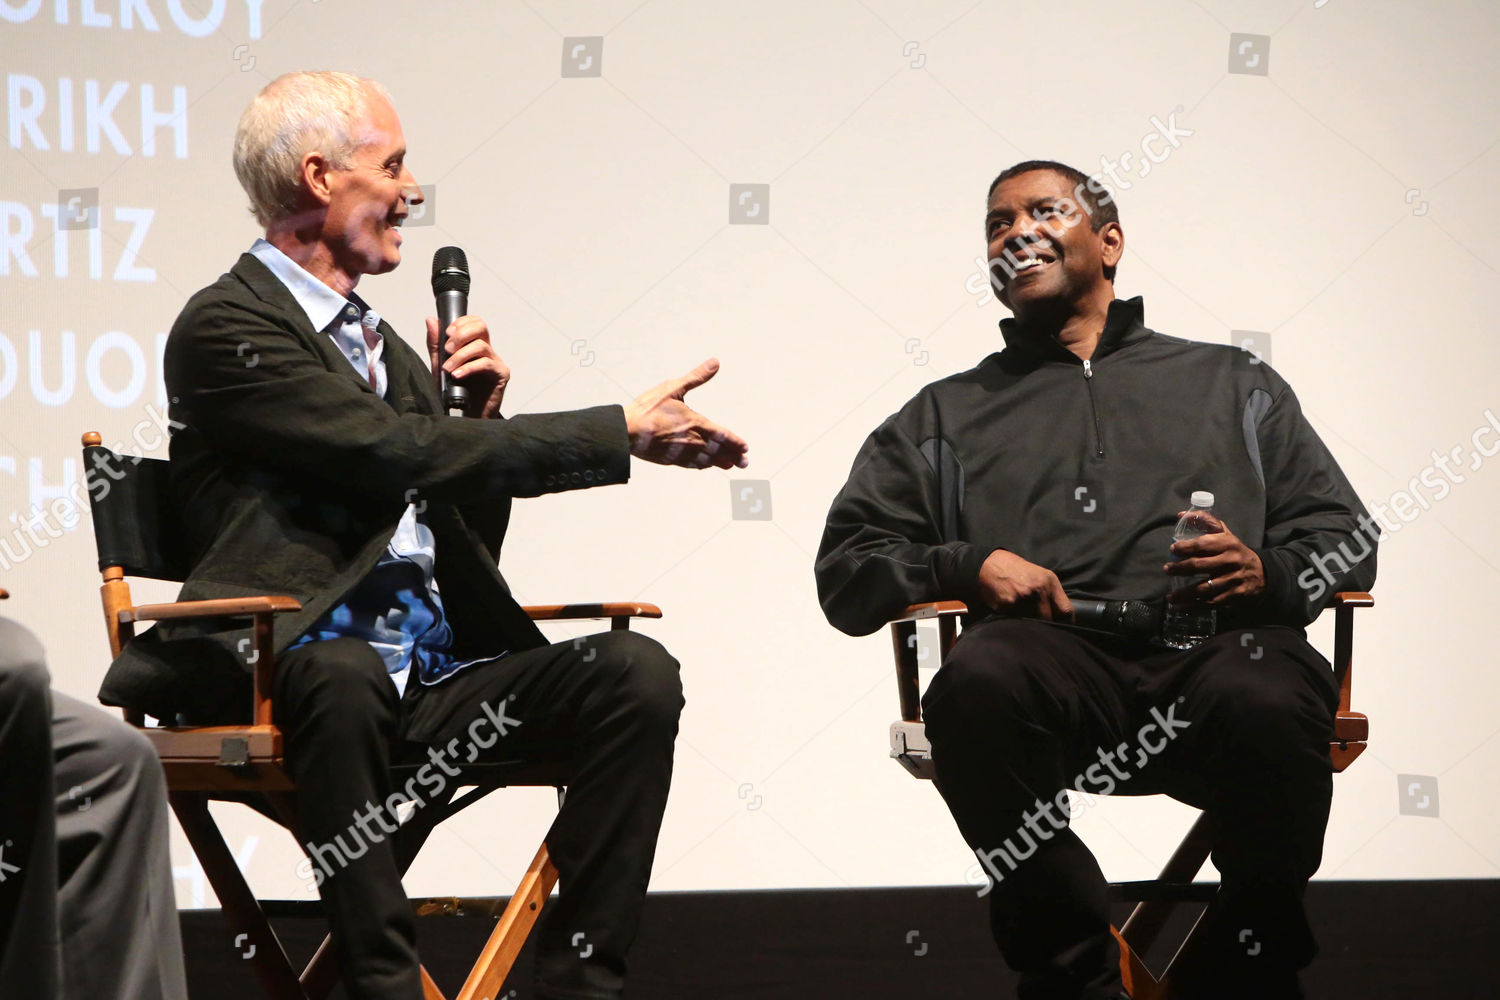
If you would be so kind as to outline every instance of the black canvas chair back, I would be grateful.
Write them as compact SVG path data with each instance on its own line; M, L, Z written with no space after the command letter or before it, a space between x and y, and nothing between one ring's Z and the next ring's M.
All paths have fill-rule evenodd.
M125 575L182 582L191 568L182 533L181 519L171 503L170 464L164 460L121 455L100 444L84 444L85 471L100 571L113 566L121 567Z

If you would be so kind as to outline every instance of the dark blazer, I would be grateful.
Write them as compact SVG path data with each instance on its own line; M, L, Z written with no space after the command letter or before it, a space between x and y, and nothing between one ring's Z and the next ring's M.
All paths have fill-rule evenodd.
M435 572L458 655L478 656L545 645L544 638L512 597L496 566L513 498L628 481L631 455L620 405L498 419L459 419L442 413L428 362L381 322L389 398L379 397L325 334L314 330L294 297L257 258L245 253L230 272L191 298L172 327L165 349L164 370L174 430L170 445L172 489L194 564L178 596L181 601L281 593L300 600L302 612L277 616L274 648L284 650L377 564L408 503L421 505L436 542ZM135 639L111 665L100 692L101 701L170 720L180 713L194 722L223 722L249 715L249 621L161 622Z

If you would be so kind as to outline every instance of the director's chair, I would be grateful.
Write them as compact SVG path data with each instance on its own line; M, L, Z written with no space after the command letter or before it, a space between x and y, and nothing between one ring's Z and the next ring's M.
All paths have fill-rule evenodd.
M247 726L147 726L143 714L126 709L124 718L141 729L155 748L165 772L170 803L235 933L254 946L250 959L270 1000L323 1000L337 983L329 935L299 975L294 969L208 810L213 799L252 803L257 796L302 845L296 818L295 789L286 769L281 733L273 722L272 692L275 667L272 624L274 615L301 610L299 602L281 595L143 605L133 604L126 576L181 582L191 568L180 537L180 523L170 501L168 461L121 456L102 446L99 433L87 432L81 439L102 583L101 596L111 656L119 656L139 622L191 619L251 620L252 720ZM552 786L561 798L569 777L566 762L467 763L445 798L413 810L394 837L399 869L404 875L428 836L444 820L502 786ZM543 841L457 996L457 1000L496 998L559 876ZM660 608L644 602L532 606L524 609L535 622L609 619L612 629L629 629L631 618L661 618ZM414 901L418 915L496 908L492 901L452 898ZM446 1000L424 967L421 971L425 1000ZM399 788L419 767L393 767L393 781Z
M1198 816L1155 880L1113 884L1116 898L1137 903L1122 927L1112 930L1120 945L1122 979L1134 1000L1168 1000L1170 967L1191 943L1197 922L1172 952L1158 976L1143 958L1157 943L1175 910L1186 902L1208 902L1218 890L1218 885L1193 883L1213 847L1210 817L1204 812ZM939 601L911 605L891 626L901 718L890 727L890 755L916 778L931 780L935 772L921 714L917 622L936 619L938 627L938 667L947 656L957 638L959 618L969 612L961 601ZM1374 606L1369 593L1347 592L1334 594L1327 606L1335 611L1334 667L1340 690L1329 754L1334 772L1342 772L1366 749L1368 736L1368 717L1351 710L1353 609Z

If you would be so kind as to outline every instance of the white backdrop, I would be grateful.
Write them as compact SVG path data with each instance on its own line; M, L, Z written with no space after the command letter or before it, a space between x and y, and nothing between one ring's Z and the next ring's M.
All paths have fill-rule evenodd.
M77 481L79 432L162 456L158 349L183 300L224 271L257 234L228 164L233 126L252 93L285 70L336 67L379 78L391 89L430 206L407 230L404 267L359 289L415 345L431 303L427 261L441 244L465 246L475 273L471 309L487 317L514 375L507 411L553 410L622 400L715 354L724 370L690 400L752 441L750 469L698 473L637 465L631 485L518 502L503 566L523 602L642 598L667 612L645 628L683 661L688 701L653 883L655 890L958 883L974 865L936 793L886 759L886 727L897 712L887 637L845 638L822 620L810 570L826 510L864 436L926 382L970 367L1001 344L980 264L984 188L1004 165L1037 156L1113 173L1128 241L1118 293L1144 295L1153 328L1198 340L1252 344L1285 376L1368 505L1396 503L1404 518L1382 547L1376 610L1359 615L1355 707L1372 717L1372 749L1337 782L1323 878L1495 877L1500 863L1496 670L1482 626L1500 562L1494 519L1500 475L1469 443L1499 404L1490 306L1500 255L1487 233L1499 212L1498 15L1489 0L1155 0L1137 3L868 0L739 4L662 0L401 3L385 0L0 0L6 110L0 192L0 582L15 594L3 609L44 638L58 688L91 698L106 664L89 527L29 514ZM506 894L553 814L550 791L505 792L440 829L407 881L414 893ZM1107 800L1077 824L1112 879L1148 878L1192 819L1192 810L1162 798ZM222 807L231 845L263 893L307 899L291 838L240 807ZM173 833L181 905L213 905L183 838ZM733 516L745 479L771 519ZM1437 478L1434 462L1456 447L1459 482Z

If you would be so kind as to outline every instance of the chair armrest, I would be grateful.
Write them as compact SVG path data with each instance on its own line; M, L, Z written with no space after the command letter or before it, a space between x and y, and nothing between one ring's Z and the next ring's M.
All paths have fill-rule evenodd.
M1375 601L1371 594L1363 592L1341 592L1334 595L1329 606L1335 608L1372 607Z
M119 621L124 624L142 621L223 617L252 617L252 655L248 662L254 665L252 691L252 717L255 725L270 726L273 721L272 693L275 665L271 616L276 614L301 610L301 603L291 597L280 595L263 595L254 597L192 601L122 608L117 613Z
M120 622L127 622L214 617L240 617L261 614L274 614L301 610L300 602L285 596L258 596L254 597L177 602L167 604L143 605L118 611Z
M662 613L659 607L653 604L630 602L610 602L606 603L524 606L523 609L533 621L549 621L610 619L612 630L628 630L631 618L662 618Z
M271 697L275 666L273 644L272 615L301 610L301 603L291 597L280 595L263 595L254 597L189 601L121 608L115 614L123 627L139 621L182 620L221 617L252 617L252 653L247 662L254 665L252 691L252 715L255 725L271 726L273 717ZM111 584L106 576L106 588Z
M255 618L251 631L252 654L251 662L255 667L251 689L251 716L258 726L270 726L272 722L272 685L276 677L276 656L272 648L272 615L302 610L302 603L280 594L267 594L260 597L231 597L210 601L176 601L170 604L143 604L137 607L122 607L118 612L121 624L198 618Z
M912 604L905 609L901 617L891 620L891 624L913 621L958 616L967 613L969 609L964 602L955 600L946 600Z
M939 665L954 641L954 621L969 610L963 601L948 600L918 603L908 606L899 617L890 621L903 721L910 723L921 720L916 642L916 621L938 619L940 631ZM1334 594L1328 606L1336 611L1335 649L1334 664L1340 684L1340 716L1349 715L1352 674L1352 625L1353 609L1374 606L1373 596L1364 592L1342 592Z
M939 666L954 642L957 618L969 610L963 601L947 600L912 604L905 609L902 617L889 621L896 664L897 682L903 722L913 723L920 722L920 703L917 640L917 621L937 619L939 627Z
M660 607L652 604L628 602L611 602L609 603L542 605L524 606L523 609L533 621L576 620L598 619L622 617L662 618Z

